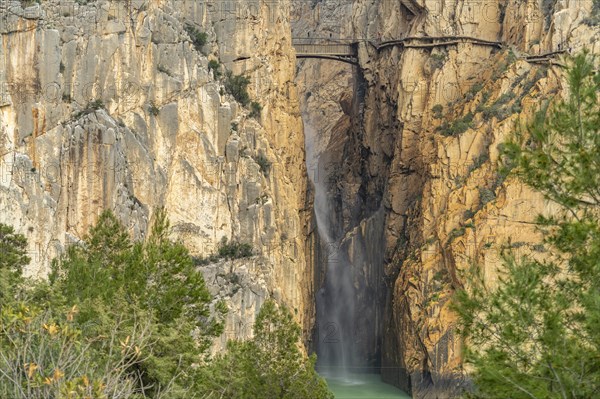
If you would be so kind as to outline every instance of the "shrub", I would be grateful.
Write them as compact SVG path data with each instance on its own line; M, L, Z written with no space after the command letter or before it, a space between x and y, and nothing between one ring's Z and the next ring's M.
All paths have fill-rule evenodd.
M249 117L253 118L260 119L262 110L263 108L261 104L253 101L251 104L251 110L249 114Z
M469 173L481 167L485 162L489 160L489 155L487 152L480 155L476 158L473 160L473 164L469 167Z
M172 75L171 71L170 71L165 67L161 65L158 65L157 68L158 71L165 74L169 76L173 76Z
M241 243L233 241L232 242L228 242L227 238L224 236L218 249L218 254L219 258L234 259L245 258L253 256L252 250L252 246L247 243Z
M433 117L436 119L441 119L442 117L443 110L443 106L440 104L436 104L432 109Z
M538 81L547 75L548 68L544 65L545 66L540 66L536 71L535 75L530 79L527 80L522 89L523 97L529 93Z
M497 64L497 67L491 77L491 80L494 81L498 80L504 73L508 70L509 66L517 60L516 54L511 50L509 50L506 56L506 60Z
M491 92L490 91L487 91L483 92L481 100L477 106L476 109L476 113L482 112L483 111L487 108L486 105L485 105L491 96Z
M463 215L464 219L467 220L473 218L476 213L476 212L471 209L469 209L465 211Z
M488 203L494 200L496 197L495 193L491 190L487 188L481 187L483 188L479 188L479 194L481 206L483 206Z
M80 117L91 113L102 108L104 108L104 104L102 100L101 99L97 99L87 104L87 106L82 110L75 114L74 117L76 119Z
M461 227L459 228L454 228L449 234L446 244L447 245L451 244L455 239L464 235L466 231L466 229L465 227Z
M504 94L489 107L478 108L482 113L483 119L487 121L492 118L496 118L499 122L507 118L514 113L518 113L522 111L522 107L519 100L514 103L510 106L504 106L511 101L515 99L516 95L512 92Z
M258 155L258 156L253 157L254 161L258 164L261 171L265 176L268 176L270 171L271 163L266 157L262 155Z
M194 26L188 25L184 28L189 35L196 50L200 52L202 48L208 41L208 33L198 31Z
M220 78L222 74L220 70L221 66L221 64L216 60L210 60L208 64L208 68L210 72L211 70L213 73L214 78L216 79Z
M500 115L501 111L501 107L496 104L494 104L489 107L484 107L482 110L482 116L485 121L488 121L495 117L497 118Z
M478 93L483 89L484 85L481 83L476 83L470 88L469 92L473 94L474 95Z
M555 8L556 0L543 0L542 3L542 12L545 17L545 29L548 29L550 25L553 13Z
M592 10L589 17L586 17L582 22L591 27L600 25L600 0L594 0Z
M450 278L448 271L445 269L443 269L438 271L432 276L432 280L436 282L441 283L447 282Z
M248 93L247 88L250 82L249 78L243 75L234 75L232 71L227 71L225 75L225 83L224 81L225 90L235 98L235 100L245 106L250 102L250 97Z
M495 104L500 105L504 105L508 103L515 98L515 93L513 92L508 92L510 93L505 93L497 100L496 100Z
M206 257L193 257L194 263L198 266L206 265L217 262L222 259L236 259L245 258L253 256L253 250L251 244L245 243L240 243L236 241L229 242L227 238L223 237L216 252Z
M41 0L21 0L21 5L24 9L25 8L35 5L33 4L41 4Z
M102 100L101 99L97 99L93 101L87 106L93 110L97 110L103 108L104 106L104 104Z
M461 118L450 123L449 122L445 122L437 129L442 135L447 136L457 136L465 132L472 127L473 114L469 112L468 114Z
M431 54L430 58L430 62L433 70L439 69L443 67L445 63L447 58L445 54Z
M159 115L160 111L160 109L156 106L154 102L151 102L148 108L150 114L154 116L155 116Z

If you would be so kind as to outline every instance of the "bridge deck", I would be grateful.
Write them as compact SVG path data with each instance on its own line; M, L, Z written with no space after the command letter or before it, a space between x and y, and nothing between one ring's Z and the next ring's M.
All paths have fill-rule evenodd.
M323 44L311 44L296 43L294 46L296 50L296 54L301 56L316 55L344 56L351 57L356 56L356 50L352 44L339 44L335 43Z

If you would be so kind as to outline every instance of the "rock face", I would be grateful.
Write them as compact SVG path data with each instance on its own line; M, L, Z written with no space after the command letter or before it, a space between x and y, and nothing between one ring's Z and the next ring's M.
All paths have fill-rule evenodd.
M371 164L380 165L388 173L383 201L387 211L385 249L385 273L395 281L390 288L384 323L382 370L384 379L412 391L415 397L450 397L460 382L460 341L454 332L454 316L448 308L452 293L462 286L461 273L475 261L482 269L487 282L494 284L500 249L507 246L520 253L544 252L539 235L532 222L538 213L552 212L553 206L515 180L504 180L498 173L498 146L509 137L517 120L527 118L543 101L561 93L561 67L526 62L520 57L564 49L581 50L584 46L593 47L600 31L583 23L591 9L591 2L543 2L544 8L536 1L480 2L445 1L436 8L426 3L406 2L405 15L412 5L415 13L406 28L383 24L385 34L444 36L465 35L505 43L505 49L498 51L492 47L469 44L423 49L390 50L367 78L372 85L386 85L385 93L375 91L367 100L365 126L374 126L384 135L369 144ZM391 121L381 126L382 114L392 116ZM401 124L392 134L385 134L393 123ZM387 163L387 148L393 148L392 160Z
M539 195L511 178L504 180L498 173L498 146L509 137L517 120L526 118L545 100L561 94L564 83L560 66L525 61L524 56L563 50L579 51L585 46L598 54L599 28L591 23L592 1L483 1L441 0L356 1L330 0L316 3L312 13L323 15L336 4L343 10L338 19L346 36L378 42L412 36L451 37L468 36L504 44L503 48L466 42L421 48L388 47L379 51L369 44L360 45L359 54L362 75L339 67L307 64L300 70L299 82L311 92L301 104L311 126L326 137L316 140L319 157L319 176L324 176L334 206L331 215L345 242L339 250L350 259L349 266L355 284L361 315L373 314L373 320L356 320L352 338L364 363L381 368L383 379L412 393L415 398L444 398L454 396L465 380L461 366L461 343L455 332L455 318L448 306L454 291L464 285L460 274L476 261L489 284L494 285L501 249L508 247L518 253L544 254L533 220L541 212L551 213L554 208ZM295 23L295 28L311 31L310 23ZM350 76L351 84L340 85ZM360 83L367 82L363 95Z
M83 237L101 210L112 209L137 239L144 238L156 207L166 206L176 239L182 240L195 256L212 254L223 237L253 245L254 258L206 267L208 283L220 284L214 276L229 275L232 266L242 275L237 292L215 289L232 307L223 339L246 336L251 332L239 329L237 324L250 322L267 296L286 302L307 331L313 320L312 277L304 253L306 187L302 128L294 81L295 61L291 47L288 3L257 0L223 2L131 1L63 2L52 0L39 4L16 1L0 2L0 137L2 180L0 187L0 221L12 225L28 238L32 260L29 275L45 276L50 260ZM219 66L250 78L249 97L262 105L262 114L256 117L224 90L225 77L218 79L208 67L209 58L223 64ZM206 44L202 45L201 31L207 34Z
M202 266L212 293L229 304L225 333L215 342L215 352L230 338L248 338L256 312L267 296L286 302L302 325L308 348L315 349L319 337L313 298L325 279L324 258L346 259L355 291L354 312L358 315L351 333L355 364L381 370L384 380L411 392L417 398L451 398L464 381L461 365L461 348L449 302L454 291L462 286L461 273L475 260L489 284L495 284L500 248L544 254L532 219L540 212L553 212L553 205L512 179L504 180L498 173L498 146L508 137L517 119L529 116L541 101L561 94L564 83L560 66L525 61L524 56L587 47L598 54L599 33L591 0L329 0L306 2L255 0L177 2L173 0L72 2L44 1L40 4L0 0L0 168L0 222L11 224L29 239L32 262L28 274L45 276L50 260L83 237L102 209L112 209L138 239L144 238L156 207L165 205L174 228L174 238L182 240L197 257L214 253L223 238L252 244L255 256ZM303 61L297 70L290 36L314 37L316 32L323 37L364 39L359 46L360 68L328 61ZM301 111L306 119L308 174L326 190L328 224L339 240L334 249L318 234L312 207L315 190L307 184ZM470 36L504 44L504 48L465 42L422 48L393 46L378 50L371 44L407 36L453 37ZM259 116L224 91L225 77L218 77L210 63L250 77L249 96L263 107Z

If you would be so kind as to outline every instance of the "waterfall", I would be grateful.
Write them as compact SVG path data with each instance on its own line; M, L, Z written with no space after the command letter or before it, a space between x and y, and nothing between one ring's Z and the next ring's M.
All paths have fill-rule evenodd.
M336 224L334 208L334 200L329 192L329 172L322 158L323 153L319 152L319 133L305 123L305 142L307 167L309 178L314 187L314 214L320 239L320 244L325 254L319 261L325 263L325 279L316 296L317 319L316 334L316 348L318 359L318 367L321 374L349 380L349 373L355 361L354 356L355 305L356 295L353 279L353 268L349 261L343 246L341 230Z

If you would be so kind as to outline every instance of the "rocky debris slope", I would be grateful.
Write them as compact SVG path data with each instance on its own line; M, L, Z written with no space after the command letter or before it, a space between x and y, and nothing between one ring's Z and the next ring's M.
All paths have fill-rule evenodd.
M252 245L254 257L235 263L246 270L261 288L242 284L242 302L231 300L233 294L223 291L222 298L233 302L224 338L239 336L234 324L254 316L267 295L288 303L305 327L312 323L311 274L304 257L304 226L305 172L302 128L293 79L295 63L291 48L288 2L276 7L269 1L236 1L226 2L130 1L65 2L50 0L38 4L16 1L0 2L0 139L2 178L0 185L0 221L13 225L28 237L32 262L28 274L42 276L48 271L49 261L71 244L81 239L102 209L112 209L138 240L144 237L156 206L165 206L174 229L174 238L182 240L195 256L214 254L222 237ZM225 68L249 77L249 97L263 108L257 113L237 102L224 88L225 77L218 78L208 66L211 59L223 73ZM209 266L206 273L213 275L215 266Z

